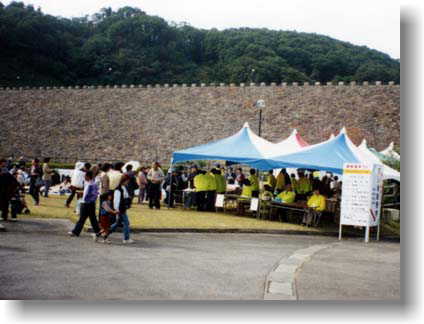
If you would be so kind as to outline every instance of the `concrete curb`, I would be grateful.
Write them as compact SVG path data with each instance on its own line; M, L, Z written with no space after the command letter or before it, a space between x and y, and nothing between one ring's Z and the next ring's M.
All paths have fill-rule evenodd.
M0 232L5 232L6 230L6 229L1 223L0 225Z
M205 228L151 228L135 229L131 228L131 233L223 233L246 234L268 234L291 235L304 235L317 236L338 237L338 232L328 232L320 231L316 232L296 230L277 230L255 229L247 229L229 228L227 229ZM399 237L380 237L380 241L392 241L397 242L401 241ZM343 236L345 238L363 238L363 235L356 234L352 233L344 233ZM89 228L85 231L92 233L92 228ZM119 227L116 232L120 232L123 230Z
M281 259L274 269L268 275L265 283L264 300L297 300L297 295L295 283L295 276L305 262L309 261L312 255L323 249L328 248L336 243L331 244L325 244L315 245L295 251L290 257Z

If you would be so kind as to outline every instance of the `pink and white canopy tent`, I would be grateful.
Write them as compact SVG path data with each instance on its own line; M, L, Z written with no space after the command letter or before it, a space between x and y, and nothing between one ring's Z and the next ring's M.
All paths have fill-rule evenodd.
M275 152L273 152L273 155L276 156L280 155L285 154L293 153L305 147L309 146L309 145L300 135L296 129L294 129L288 138L285 139L275 144Z

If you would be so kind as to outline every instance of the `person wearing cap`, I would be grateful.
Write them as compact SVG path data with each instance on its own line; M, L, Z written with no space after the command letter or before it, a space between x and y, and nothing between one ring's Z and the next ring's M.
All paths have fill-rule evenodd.
M80 198L80 193L78 192L77 194L77 191L82 188L78 188L72 185L70 187L71 192L66 201L65 205L68 209L69 208L71 203L75 196L76 195L77 195L77 199ZM87 162L88 163L84 163L83 167L80 171L84 172L84 173L91 169L91 164Z
M204 211L206 206L205 207L206 201L206 193L208 189L207 179L206 175L206 171L202 170L199 170L197 175L194 178L194 185L196 193L196 200L197 210L200 211Z

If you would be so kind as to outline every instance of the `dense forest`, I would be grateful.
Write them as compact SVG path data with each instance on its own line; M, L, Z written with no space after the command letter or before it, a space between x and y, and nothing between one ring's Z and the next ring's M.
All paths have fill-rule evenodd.
M138 8L124 7L116 11L105 7L93 16L68 19L44 14L41 9L15 1L5 7L0 1L0 86L30 86L100 84L129 84L237 82L283 82L374 81L394 81L398 83L400 79L400 62L381 52L362 46L357 46L321 35L291 31L279 31L264 29L240 28L220 31L216 29L207 30L195 28L186 24L170 23L159 17L148 15Z

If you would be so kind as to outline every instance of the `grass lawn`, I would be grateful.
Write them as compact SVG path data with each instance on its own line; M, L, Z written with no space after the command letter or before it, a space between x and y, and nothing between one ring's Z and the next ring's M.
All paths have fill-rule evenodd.
M159 210L154 209L152 210L145 205L134 204L128 213L130 220L131 228L136 229L228 229L251 230L278 230L319 232L323 231L338 232L338 226L314 228L308 228L295 224L273 221L259 220L255 218L247 216L243 217L221 212L214 213L208 212L199 212L192 210L183 210L178 208L170 209L164 207ZM75 223L78 217L74 212L76 200L73 201L70 209L65 207L66 196L51 196L48 198L41 197L41 202L39 206L34 206L31 197L27 195L26 200L31 211L31 215L19 215L18 218L30 217L43 218L62 218L69 219ZM382 227L382 235L399 235L400 228L393 224L388 224ZM353 230L346 228L345 233ZM89 222L85 224L88 226Z

